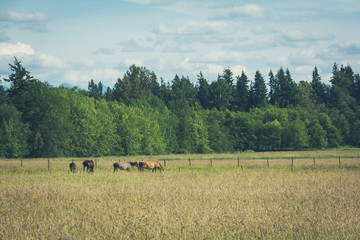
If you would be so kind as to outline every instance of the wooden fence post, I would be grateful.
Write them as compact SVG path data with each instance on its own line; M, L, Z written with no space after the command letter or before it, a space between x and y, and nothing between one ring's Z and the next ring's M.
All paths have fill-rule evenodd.
M237 161L237 165L239 168L240 164L240 158L238 156Z
M189 157L189 167L191 167L191 159Z
M164 161L164 168L166 168L166 159L162 160Z
M21 158L21 167L23 167L23 160Z
M291 170L293 173L293 168L294 164L293 163L293 158L291 158Z
M48 158L48 170L50 170L50 160Z
M313 157L313 165L315 168L315 161L316 161L315 157Z
M341 168L341 157L339 155L339 168Z
M243 166L241 164L241 169L243 172Z
M267 166L269 169L269 159L267 157Z

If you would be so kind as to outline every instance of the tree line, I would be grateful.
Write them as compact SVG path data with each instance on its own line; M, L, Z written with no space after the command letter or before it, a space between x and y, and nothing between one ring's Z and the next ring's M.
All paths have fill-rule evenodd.
M199 72L195 85L188 77L175 75L173 80L166 82L162 78L158 79L155 73L145 68L132 65L122 77L118 78L113 88L104 89L102 82L89 81L88 89L56 87L34 78L22 65L18 59L14 57L14 63L9 65L12 72L7 78L0 79L0 157L72 157L120 155L187 153L229 152L251 150L261 151L268 150L293 150L335 147L346 145L360 147L360 76L354 73L350 65L340 66L334 63L330 84L323 83L316 66L313 71L311 82L301 81L297 84L293 79L289 70L281 68L268 73L268 87L261 72L257 70L252 81L244 72L236 77L228 67L214 80L210 82ZM10 86L6 91L1 82L10 82Z

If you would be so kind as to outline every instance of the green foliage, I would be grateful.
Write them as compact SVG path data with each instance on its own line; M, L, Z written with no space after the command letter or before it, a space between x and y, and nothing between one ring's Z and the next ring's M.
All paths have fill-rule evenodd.
M249 100L249 82L248 78L244 72L245 71L242 71L241 76L237 76L236 79L237 79L236 86L236 90L234 96L235 109L239 111L246 111L248 110Z
M159 85L155 73L143 67L132 66L117 82L112 90L109 86L103 94L103 85L90 80L87 91L76 87L72 89L56 88L33 78L15 57L14 64L10 64L10 68L13 72L5 81L10 82L10 88L6 91L0 84L0 156L5 157L76 157L119 155L153 155L175 153L198 153L227 152L253 150L277 150L281 149L294 150L310 148L340 147L344 145L360 146L360 118L359 75L354 73L349 65L338 67L334 64L331 86L323 84L317 68L315 67L311 83L303 81L296 83L292 78L289 70L280 68L275 76L270 70L269 77L269 94L267 91L265 81L260 71L256 71L253 82L249 85L249 80L243 71L240 76L234 76L230 69L226 68L214 81L208 82L200 72L196 86L186 77L176 75L170 83L161 79Z
M21 157L28 154L28 150L27 139L29 135L30 131L29 130L28 125L21 123L21 113L17 111L14 105L10 105L3 103L5 104L0 104L0 156L3 157L7 157L14 158Z
M308 125L309 139L309 143L310 147L315 148L323 148L328 146L328 141L326 136L326 132L320 124L318 120L319 119L313 119L308 121Z
M266 95L267 97L265 81L263 77L259 71L256 71L254 82L251 85L250 90L250 94L249 98L250 104L249 102L250 107L265 107L267 102Z

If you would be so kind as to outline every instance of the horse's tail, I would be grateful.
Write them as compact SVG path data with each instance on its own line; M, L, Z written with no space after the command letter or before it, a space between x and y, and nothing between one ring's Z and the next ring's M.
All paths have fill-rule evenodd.
M160 162L156 161L156 162L160 167L160 171L163 170L164 170L164 169Z

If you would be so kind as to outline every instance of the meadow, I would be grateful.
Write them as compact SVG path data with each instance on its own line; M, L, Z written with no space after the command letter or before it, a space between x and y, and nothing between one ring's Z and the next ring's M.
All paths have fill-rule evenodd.
M344 153L336 152L333 157L329 157L332 153L325 151L317 155L317 165L313 166L312 157L306 158L299 153L292 153L295 159L293 172L291 172L287 153L274 153L268 168L265 160L254 153L249 153L249 159L241 158L241 168L236 166L238 155L217 156L213 155L196 156L157 156L158 161L167 157L167 167L163 173L141 172L136 171L112 173L111 162L119 158L100 159L94 173L81 172L71 173L67 168L70 159L51 159L53 169L49 171L38 166L38 162L47 163L46 159L28 161L24 160L23 167L9 165L8 160L0 160L0 239L360 239L360 169L355 153L345 158ZM344 160L339 168L337 160L339 154ZM193 166L188 168L188 158L194 159ZM212 167L209 167L209 159L214 159ZM260 163L251 165L252 159ZM121 158L122 161L137 158ZM140 156L136 159L146 158Z

